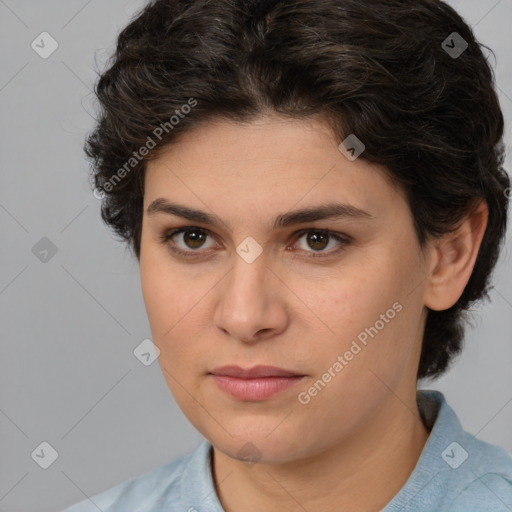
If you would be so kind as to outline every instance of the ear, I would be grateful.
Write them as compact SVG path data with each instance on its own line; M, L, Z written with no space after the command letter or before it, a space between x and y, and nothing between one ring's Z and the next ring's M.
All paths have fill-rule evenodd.
M429 309L439 311L448 309L454 305L463 293L471 275L487 225L488 215L488 209L486 203L480 200L458 227L456 231L448 234L436 241L432 251L432 270L425 289L424 302Z

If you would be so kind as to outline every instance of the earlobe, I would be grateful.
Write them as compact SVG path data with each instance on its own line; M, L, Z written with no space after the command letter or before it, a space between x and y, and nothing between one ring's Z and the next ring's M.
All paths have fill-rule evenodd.
M436 242L433 252L433 263L425 294L424 304L428 309L439 311L448 309L454 305L462 294L471 276L486 228L488 217L488 209L485 201L480 201L477 205L466 217L455 232L449 233Z

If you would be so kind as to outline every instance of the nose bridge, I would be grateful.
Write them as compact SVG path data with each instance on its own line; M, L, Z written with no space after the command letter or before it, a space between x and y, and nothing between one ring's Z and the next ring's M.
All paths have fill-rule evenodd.
M253 340L258 332L264 330L271 331L276 329L278 323L284 318L281 314L277 314L279 307L275 302L277 297L270 282L272 273L268 266L268 261L263 251L256 258L250 261L237 253L232 269L223 286L217 319L217 326L237 340Z
M235 258L231 274L228 280L228 293L233 294L238 304L248 300L256 306L256 301L265 302L266 291L268 294L268 273L270 272L266 256L262 250L259 255L255 256L254 248L249 245L249 250L241 255L240 252L247 249L247 243L242 243L237 248L237 254ZM251 257L244 257L249 255Z

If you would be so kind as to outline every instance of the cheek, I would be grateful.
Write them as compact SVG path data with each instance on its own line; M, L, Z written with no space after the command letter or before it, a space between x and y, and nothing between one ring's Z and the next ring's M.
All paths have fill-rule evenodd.
M164 318L168 322L172 322L172 319L166 313L174 311L173 304L169 303L173 296L170 292L167 276L162 274L158 266L152 264L146 260L141 264L141 287L144 301L149 321L154 335L162 336L161 330L163 327Z
M389 260L388 265L374 265L367 262L361 263L361 268L352 270L349 274L325 281L315 296L310 295L312 309L317 312L319 317L331 330L322 358L323 365L334 362L338 356L347 353L348 365L353 369L345 374L352 373L356 367L358 372L364 371L369 374L368 368L386 370L400 367L405 363L413 346L417 324L416 311L406 288L403 274L396 262ZM382 271L383 266L387 269Z
M151 243L141 244L140 272L141 288L148 317L155 336L162 337L185 313L191 283L186 283L182 274L177 269L173 268L161 247L154 247Z
M371 268L366 267L365 269L353 269L345 275L339 276L337 281L334 279L325 281L312 301L319 316L326 324L330 326L339 338L345 340L354 337L365 328L373 324L379 319L379 315L391 307L395 298L390 290L390 284L380 273L373 273Z
M141 265L141 286L154 343L160 350L159 362L173 375L179 376L180 383L185 373L192 374L188 369L193 368L195 357L200 350L201 331L204 327L199 319L204 317L204 296L206 292L212 285L202 286L200 281L195 280L171 267L168 262L162 262L160 258L146 259ZM166 375L167 380L174 390L176 384Z
M189 393L194 393L195 385L194 376L197 369L197 350L195 341L199 341L199 337L195 331L193 320L193 301L189 301L189 294L183 291L184 280L173 273L171 277L165 266L149 265L142 270L141 282L147 314L152 334L152 339L160 352L158 360L163 376L171 392L179 406L187 415L191 406Z

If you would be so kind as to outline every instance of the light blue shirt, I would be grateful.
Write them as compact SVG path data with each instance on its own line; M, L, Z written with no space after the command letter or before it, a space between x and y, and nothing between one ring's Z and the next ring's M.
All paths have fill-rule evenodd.
M500 447L477 439L463 429L454 411L447 403L442 392L431 390L418 390L417 395L418 406L424 422L431 431L417 464L406 483L381 512L512 512L512 455ZM116 486L66 509L62 512L164 512L225 512L218 499L214 486L211 470L211 445L204 439L194 451L146 473L121 483Z

